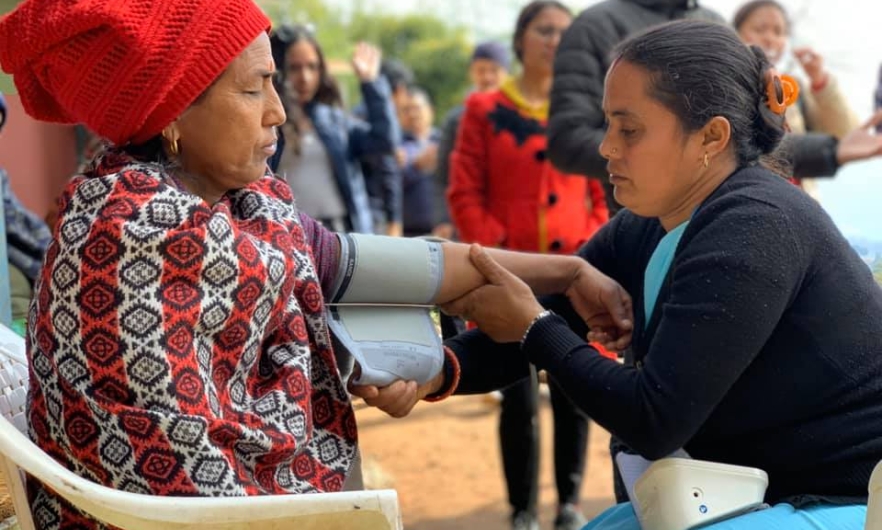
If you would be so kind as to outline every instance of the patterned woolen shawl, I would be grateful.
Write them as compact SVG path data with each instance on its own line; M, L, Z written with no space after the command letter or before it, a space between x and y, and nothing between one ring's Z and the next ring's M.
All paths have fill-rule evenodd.
M28 346L31 380L28 412L32 439L53 457L82 476L120 490L158 495L233 496L334 491L341 489L355 454L356 429L353 411L337 369L323 312L323 296L312 250L286 184L270 176L226 196L213 207L182 189L157 165L141 163L121 153L110 151L68 186L62 199L60 217L31 308ZM100 528L47 491L35 485L30 493L38 528Z

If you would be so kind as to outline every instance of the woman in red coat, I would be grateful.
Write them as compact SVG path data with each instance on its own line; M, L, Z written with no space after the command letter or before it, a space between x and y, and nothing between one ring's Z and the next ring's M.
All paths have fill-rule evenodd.
M523 67L521 76L511 78L498 90L487 93L475 93L468 100L455 150L451 157L452 174L447 196L453 219L463 241L533 252L571 253L591 237L608 218L603 190L598 180L559 173L546 158L546 130L554 53L559 39L559 28L543 19L554 16L564 28L570 18L561 8L544 6L526 28L521 28L514 50ZM536 2L527 7L548 4Z
M559 2L535 1L521 10L514 36L514 52L522 66L522 74L507 81L499 90L474 94L468 99L455 149L451 156L451 179L447 194L452 219L463 241L533 252L573 253L609 219L604 194L600 181L559 173L546 158L546 127L555 52L561 36L571 22L571 13ZM500 430L503 462L512 512L512 529L538 530L536 511L538 457L537 406L537 385L534 377L503 390ZM549 381L555 424L555 463L559 505L555 528L562 530L580 528L584 520L577 508L587 442L588 419L576 410L554 381Z

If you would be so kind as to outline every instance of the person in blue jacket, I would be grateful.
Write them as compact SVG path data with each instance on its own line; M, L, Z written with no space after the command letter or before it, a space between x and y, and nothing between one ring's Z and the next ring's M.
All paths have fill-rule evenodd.
M310 30L302 26L283 26L274 33L272 39L274 60L281 75L277 85L288 116L279 133L279 147L269 166L290 185L301 210L334 231L373 232L373 221L361 161L366 158L381 154L392 154L398 142L399 133L388 84L379 74L380 51L364 42L357 45L352 58L353 69L360 82L362 95L367 111L367 121L357 120L344 110L339 87L329 72L321 48Z

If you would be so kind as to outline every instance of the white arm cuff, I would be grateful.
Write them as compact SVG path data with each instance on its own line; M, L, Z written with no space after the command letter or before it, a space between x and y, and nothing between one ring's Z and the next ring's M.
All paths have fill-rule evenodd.
M439 243L421 239L399 238L358 234L337 234L340 240L340 263L337 277L330 299L330 304L381 304L430 305L436 298L441 286L443 271L443 252Z

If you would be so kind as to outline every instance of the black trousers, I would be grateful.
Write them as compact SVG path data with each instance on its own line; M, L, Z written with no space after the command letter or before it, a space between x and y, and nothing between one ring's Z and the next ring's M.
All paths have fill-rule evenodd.
M525 511L536 513L538 490L539 449L538 408L538 381L534 368L530 377L502 391L503 396L499 426L501 450L509 501L514 513ZM588 435L588 417L577 409L550 376L548 382L550 390L554 424L554 457L555 479L560 504L577 504L585 467Z

